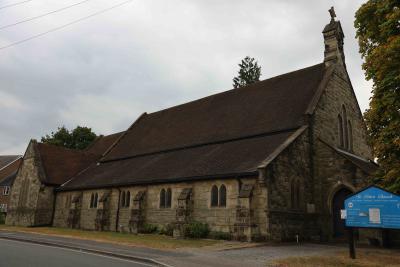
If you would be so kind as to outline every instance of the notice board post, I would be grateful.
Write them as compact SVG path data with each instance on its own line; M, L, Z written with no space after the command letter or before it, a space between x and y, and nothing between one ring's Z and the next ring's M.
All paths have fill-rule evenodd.
M350 258L354 259L356 258L355 247L354 231L352 227L349 227L348 230L348 236L349 248L349 252Z

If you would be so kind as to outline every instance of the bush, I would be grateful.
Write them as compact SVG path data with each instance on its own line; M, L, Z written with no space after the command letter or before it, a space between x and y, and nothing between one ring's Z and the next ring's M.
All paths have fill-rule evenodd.
M231 240L232 238L231 234L226 232L218 231L212 231L214 232L210 232L209 236L211 239L222 240Z
M0 213L0 224L4 224L5 222L5 214L4 213Z
M184 231L185 237L194 238L203 238L207 237L209 233L209 229L208 224L199 222L191 222L191 223L185 226Z
M173 236L173 234L174 226L172 224L168 224L160 230L160 234L166 235L169 236Z
M142 233L150 234L152 233L156 233L158 229L157 225L149 224L145 223L147 224L144 224L142 229L141 232Z

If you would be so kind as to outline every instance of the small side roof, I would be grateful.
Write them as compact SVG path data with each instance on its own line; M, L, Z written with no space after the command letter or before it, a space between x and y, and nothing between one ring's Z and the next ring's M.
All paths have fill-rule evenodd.
M53 185L61 185L71 177L81 171L87 167L92 163L96 161L99 157L98 155L78 150L74 150L52 145L41 143L36 143L36 150L40 157L45 174L45 176L42 181L43 183Z
M343 157L351 162L366 173L369 174L373 174L379 167L379 165L374 162L373 161L354 154L350 152L341 149L333 146L329 144L323 140L319 138L320 141L339 155Z
M14 161L23 156L19 155L0 155L0 170L2 169Z
M34 148L42 164L44 175L41 182L45 184L60 186L72 177L87 168L101 158L104 153L119 139L123 132L121 132L105 136L101 136L94 141L86 150L80 150L70 149L58 146L43 143L39 143L33 140Z
M1 180L0 181L0 187L5 186L12 186L13 183L15 179L17 174L17 170L15 171L8 176Z
M15 156L13 161L10 162L6 165L1 168L0 169L0 186L11 186L13 183L17 173L20 165L22 161L22 156Z
M376 163L372 161L361 157L346 151L336 148L336 151L341 155L350 161L361 169L365 172L369 174L373 174L378 168L379 167Z

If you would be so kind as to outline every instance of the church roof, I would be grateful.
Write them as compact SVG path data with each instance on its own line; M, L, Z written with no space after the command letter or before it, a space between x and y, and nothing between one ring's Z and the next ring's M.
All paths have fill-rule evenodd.
M255 83L246 87L230 90L181 105L145 115L123 136L118 143L105 157L102 161L116 160L151 153L192 146L269 133L298 127L303 124L303 115L315 93L318 86L322 79L325 69L324 64L319 64L314 66Z
M86 152L99 155L102 155L122 136L124 132L118 132L120 133L116 133L105 136L99 136L86 150Z
M375 173L373 172L376 172L379 166L374 162L370 160L363 158L347 151L342 150L337 148L334 149L341 155L354 164L366 173L371 175Z
M103 154L114 144L123 133L122 132L98 137L87 149L83 150L68 149L63 147L42 143L34 143L35 149L39 156L43 167L44 172L43 183L53 185L60 185L66 182L72 177L88 167L93 163L100 159Z
M71 177L81 171L88 166L97 159L99 158L99 155L93 154L78 150L69 149L62 147L41 143L37 143L36 148L40 158L44 171L45 177L42 177L42 182L45 184L56 185L60 185L67 181Z
M260 164L304 124L304 115L313 99L324 76L326 69L324 64L319 64L262 81L242 88L234 89L170 108L141 116L122 136L110 151L104 156L99 164L95 164L64 185L63 189L82 188L90 188L106 186L190 180L243 175L255 175Z

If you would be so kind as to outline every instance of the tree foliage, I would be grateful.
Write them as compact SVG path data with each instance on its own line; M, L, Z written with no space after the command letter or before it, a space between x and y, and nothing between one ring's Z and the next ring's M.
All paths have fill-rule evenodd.
M356 13L355 26L357 30L357 36L360 47L360 52L364 60L363 67L367 79L373 81L373 85L372 96L369 109L364 113L371 143L376 157L381 168L377 176L377 182L394 191L400 192L400 2L397 0L369 0L359 8Z
M74 129L70 131L64 126L59 127L57 131L45 136L41 138L41 142L54 145L61 146L66 148L83 150L95 140L97 136L94 132L92 132L91 128L78 126Z
M233 78L233 84L234 88L240 88L258 81L261 75L261 68L262 67L258 66L258 62L253 58L249 58L251 57L247 56L241 61L241 63L237 65L240 67L238 74L238 76Z

